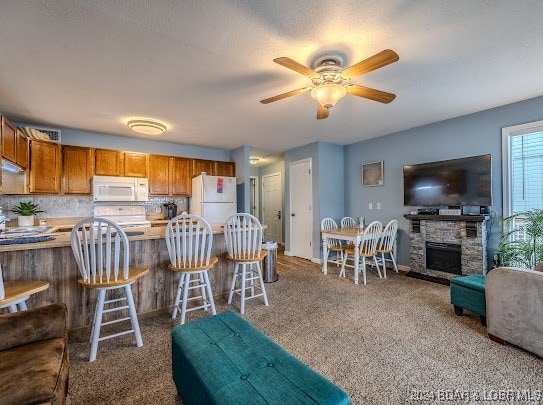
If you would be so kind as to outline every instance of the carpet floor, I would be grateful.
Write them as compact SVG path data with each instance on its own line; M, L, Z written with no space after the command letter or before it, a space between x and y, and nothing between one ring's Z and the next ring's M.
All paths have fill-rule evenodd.
M354 285L351 270L346 279L338 278L338 269L331 265L328 277L321 273L320 266L305 260L278 255L279 281L266 285L270 306L266 307L257 299L247 303L245 317L258 328L308 365L341 387L350 395L353 404L392 404L426 402L460 403L493 402L500 395L509 395L507 403L515 402L517 395L539 404L538 394L543 386L543 359L515 347L500 345L489 340L477 315L455 316L449 301L449 287L408 277L389 271L387 279L379 279L374 270L368 270L368 285ZM70 381L68 401L72 404L180 404L171 376L171 354L170 331L178 322L163 314L140 322L144 346L137 348L131 335L102 342L99 347L97 361L88 364L89 343L87 335L70 338ZM239 304L229 305L220 300L217 304L218 312L234 309L239 312ZM195 311L188 314L189 320L208 315L204 311Z

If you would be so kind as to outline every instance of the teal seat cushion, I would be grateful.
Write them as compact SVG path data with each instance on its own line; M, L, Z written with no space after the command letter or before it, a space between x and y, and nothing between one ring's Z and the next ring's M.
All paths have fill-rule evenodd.
M172 331L172 375L183 404L350 404L350 399L345 392L328 380L301 362L234 312L230 311L177 326Z
M468 288L484 293L485 291L485 276L481 274L472 274L474 275L462 276L454 278L449 282L452 284L456 284Z

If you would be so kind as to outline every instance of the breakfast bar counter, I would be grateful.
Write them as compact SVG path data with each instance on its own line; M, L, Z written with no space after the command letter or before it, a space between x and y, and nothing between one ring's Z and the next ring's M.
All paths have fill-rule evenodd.
M55 303L65 303L68 308L68 328L73 329L91 324L97 291L81 288L78 283L79 272L70 245L70 232L55 232L54 226L44 234L56 238L51 241L0 246L0 262L3 268L4 280L44 280L50 283L49 289L31 297L28 302L29 308ZM131 228L127 231L144 232L140 235L129 236L130 246L130 266L148 267L151 271L132 286L138 314L142 314L160 310L166 310L173 306L180 274L168 269L169 256L164 236L166 223L156 223L152 228ZM222 229L218 227L213 229L214 234L212 256L219 256L219 261L210 272L210 279L214 296L221 296L229 291L235 266L225 258L227 250Z

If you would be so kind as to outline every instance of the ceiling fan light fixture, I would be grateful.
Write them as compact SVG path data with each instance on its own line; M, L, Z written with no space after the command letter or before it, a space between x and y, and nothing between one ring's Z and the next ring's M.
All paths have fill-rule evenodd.
M155 120L147 119L135 119L127 122L127 126L133 131L141 134L148 135L154 135L152 136L160 135L166 132L167 129L165 125L159 121Z
M319 102L322 106L326 108L330 108L334 106L340 99L346 95L346 91L345 87L338 84L332 83L327 83L319 86L315 87L311 90L311 97Z

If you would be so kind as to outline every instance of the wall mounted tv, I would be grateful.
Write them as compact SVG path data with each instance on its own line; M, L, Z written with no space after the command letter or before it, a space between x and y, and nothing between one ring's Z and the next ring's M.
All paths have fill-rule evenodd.
M491 154L484 155L404 166L403 171L404 193L404 206L491 206Z

